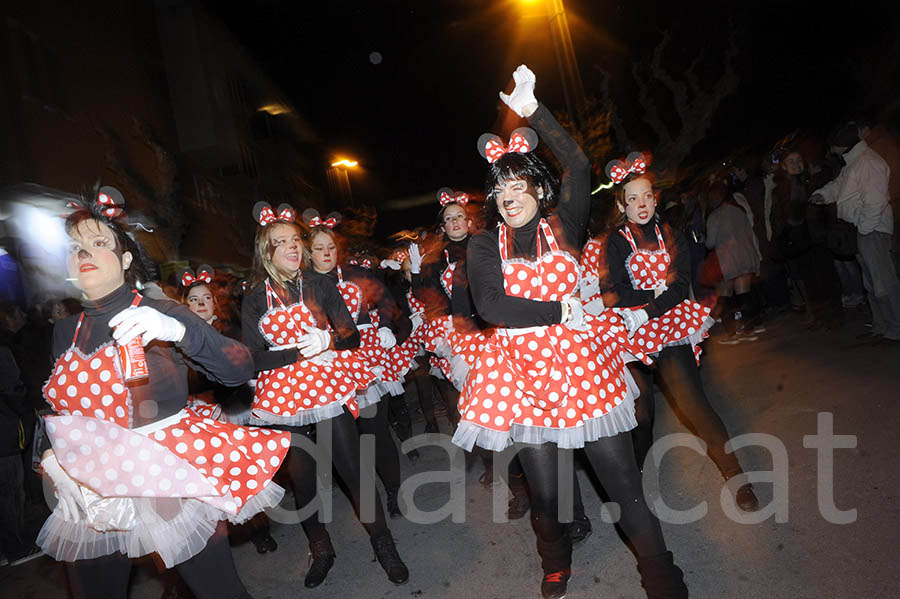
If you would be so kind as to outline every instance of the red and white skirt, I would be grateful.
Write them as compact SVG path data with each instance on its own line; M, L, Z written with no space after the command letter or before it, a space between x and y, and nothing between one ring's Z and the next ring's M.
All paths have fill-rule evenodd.
M708 335L708 331L715 321L710 315L710 308L688 299L686 299L660 316L651 319L636 331L631 341L633 347L648 354L653 354L657 353L666 347L691 344L698 365L702 349L700 344Z
M82 488L82 507L87 515L77 523L64 520L57 505L38 534L37 543L48 555L60 561L91 559L119 552L133 558L156 552L167 568L187 560L202 551L221 520L242 524L266 508L277 506L285 491L271 480L290 448L290 433L203 419L185 411L133 431L101 419L66 415L47 417L47 432L60 465Z
M647 357L629 344L619 317L611 313L595 317L585 314L586 330L578 331L560 325L515 329L498 329L488 341L467 379L459 400L461 421L452 441L469 452L475 444L490 450L501 451L514 442L537 444L552 442L563 448L578 448L591 441L631 430L636 426L633 403L639 392L625 364L636 358L648 361Z

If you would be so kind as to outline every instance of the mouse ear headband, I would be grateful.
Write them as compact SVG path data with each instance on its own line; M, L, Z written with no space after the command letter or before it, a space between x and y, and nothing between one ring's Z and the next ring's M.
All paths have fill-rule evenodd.
M313 208L307 208L302 214L302 220L308 227L312 228L318 226L324 226L330 229L332 229L341 222L342 216L337 212L332 212L324 219L321 218L318 211Z
M295 210L288 204L284 203L279 206L276 214L268 202L260 201L255 204L252 211L253 217L259 225L264 227L274 222L278 221L293 222L295 218Z
M461 206L465 206L469 203L470 199L469 195L464 192L454 192L450 187L444 187L437 191L437 198L441 207L447 206L448 204L455 203Z
M480 136L477 143L477 149L480 155L487 160L490 165L502 158L505 154L513 152L518 153L528 153L537 148L538 142L538 135L534 130L525 127L515 129L512 133L508 144L504 144L498 136L490 133L486 133Z
M632 152L626 157L625 161L619 160L612 160L606 166L605 170L607 175L612 181L615 184L621 183L629 174L644 174L648 168L649 160L645 155L639 152Z

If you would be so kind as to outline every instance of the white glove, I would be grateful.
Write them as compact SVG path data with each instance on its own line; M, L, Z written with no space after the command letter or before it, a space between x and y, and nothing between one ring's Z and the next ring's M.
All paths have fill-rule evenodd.
M310 358L324 351L329 347L331 338L328 332L325 330L313 327L307 325L303 325L303 329L307 331L307 334L301 336L297 344L297 347L303 357Z
M58 498L62 516L65 521L76 523L82 520L82 513L86 513L79 484L66 473L59 464L55 454L50 454L40 462L43 470L50 478L54 485L56 497Z
M585 312L594 316L598 316L605 310L605 306L603 302L602 296L597 296L596 298L583 304L584 313Z
M451 371L451 382L458 391L462 390L469 372L470 367L464 356L460 354L456 354L450 359Z
M390 329L386 327L382 327L378 329L378 335L380 344L382 348L386 349L390 349L396 345L396 339L394 335Z
M154 340L173 342L181 341L185 333L185 326L179 321L148 306L140 306L138 307L130 307L116 314L108 323L110 327L114 327L113 338L120 345L125 345L134 338L140 335L144 346Z
M565 296L562 300L568 307L568 317L561 323L571 330L585 330L584 313L582 303L577 297L569 296Z
M394 260L389 259L385 259L380 262L380 266L382 269L389 268L393 270L399 271L401 268L401 264Z
M617 312L624 322L629 338L632 337L639 328L648 322L649 318L647 312L643 309L634 310L626 309L622 309L617 311Z
M599 293L600 289L599 284L599 278L593 274L587 274L581 278L580 287L580 296L582 300L587 300Z
M435 349L433 353L440 358L450 358L452 354L452 350L450 346L445 339L440 339L437 343Z
M409 247L409 257L412 274L418 274L421 272L422 258L418 245L413 243Z
M530 117L537 108L538 104L534 94L534 90L536 78L533 72L526 65L520 65L513 73L515 87L511 95L507 95L501 91L499 95L501 100L520 117Z
M412 330L414 331L424 324L424 320L421 313L416 313L411 315L410 319L412 324Z
M654 299L659 298L667 289L667 285L663 282L660 286L654 289Z

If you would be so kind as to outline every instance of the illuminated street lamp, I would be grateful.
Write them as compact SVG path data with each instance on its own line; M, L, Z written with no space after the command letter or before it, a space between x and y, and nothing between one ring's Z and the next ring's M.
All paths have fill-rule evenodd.
M332 162L327 172L328 183L331 194L337 199L341 205L353 206L353 202L349 176L349 170L359 168L359 162L348 158L339 158Z

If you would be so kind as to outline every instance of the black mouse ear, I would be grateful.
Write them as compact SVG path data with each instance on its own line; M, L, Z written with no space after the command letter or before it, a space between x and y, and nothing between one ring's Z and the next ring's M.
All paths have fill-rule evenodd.
M201 265L197 268L196 275L197 280L202 280L207 283L210 283L214 277L215 273L214 269L210 266L205 264Z
M626 158L626 168L631 172L640 174L645 173L649 165L649 156L639 152L631 152Z
M335 225L342 223L342 216L339 212L333 211L326 216L325 221L333 221Z
M258 201L253 205L252 213L254 220L260 225L264 226L275 220L275 215L269 203L264 201Z
M478 139L476 144L478 153L485 159L492 163L495 159L491 158L490 148L493 146L505 147L501 139L497 135L490 133L483 133Z
M513 131L510 138L510 151L517 151L521 153L526 153L534 151L538 147L539 141L539 136L533 129L526 127L520 127ZM527 149L515 149L518 137L524 139L527 144Z
M616 159L608 162L604 170L607 176L613 181L618 182L622 180L627 173L627 169L624 162L618 159Z
M302 212L301 218L302 222L308 226L310 226L310 222L313 218L317 218L320 216L318 211L314 208L307 208Z
M296 215L296 211L291 205L286 203L279 204L278 210L276 215L277 219L289 222L294 222Z

